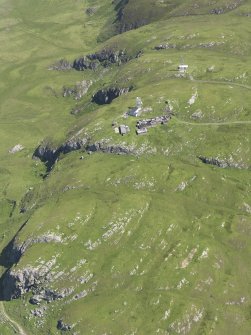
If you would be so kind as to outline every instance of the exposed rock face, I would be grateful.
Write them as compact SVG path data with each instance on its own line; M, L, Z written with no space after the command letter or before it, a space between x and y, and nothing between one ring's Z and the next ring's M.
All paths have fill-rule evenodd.
M199 156L199 158L203 163L216 166L222 168L231 168L244 169L248 169L248 165L247 167L246 164L240 162L236 162L232 160L234 159L222 159L210 157Z
M35 237L26 239L23 243L20 244L19 245L15 238L9 248L9 252L7 256L10 263L11 264L17 263L21 257L30 246L34 244L41 243L61 243L63 238L59 235L54 234L56 233L47 233L40 236Z
M73 68L79 71L83 71L87 69L94 70L96 70L99 66L100 65L99 62L95 61L93 61L89 60L88 56L85 56L74 60L73 64Z
M133 58L138 58L141 54L140 52L138 53L133 57L134 56L129 56L125 50L104 49L99 52L92 54L90 54L74 60L73 64L73 68L79 71L82 71L88 69L92 70L96 70L99 66L108 67L114 64L120 65L127 62Z
M63 87L63 97L72 96L77 100L79 100L87 93L89 89L92 84L92 81L90 80L83 80L75 85L74 87Z
M72 69L72 64L67 60L65 59L61 59L55 63L48 68L50 70L52 70L63 71Z
M100 66L104 67L108 67L114 64L120 65L129 61L134 58L141 57L142 51L137 52L136 54L131 56L127 54L126 50L116 50L108 48L95 53L91 54L75 59L72 63L65 59L61 59L55 63L48 67L49 70L56 70L61 71L73 69L80 71L88 70L96 70Z
M57 148L51 148L49 144L42 144L37 147L33 155L33 158L39 158L42 162L46 163L46 164L49 171L58 158L61 153L65 154L79 149L84 148L88 141L88 139L84 137L84 138L71 139L66 142Z
M57 157L57 153L58 149L56 148L52 148L47 142L46 144L42 144L37 147L33 155L34 159L36 157L40 159L41 161L46 162L55 162L55 161Z
M14 299L19 297L23 294L29 291L33 288L35 288L44 283L48 283L51 279L51 275L50 271L57 259L52 259L52 260L43 265L41 265L35 268L30 266L20 270L16 270L12 269L7 272L4 277L2 281L3 295L3 300L9 300Z
M89 153L96 152L100 152L112 154L119 154L117 155L125 154L140 155L144 153L152 154L156 153L156 148L143 144L140 148L133 145L127 145L126 143L122 143L114 144L109 140L103 139L97 142L91 143L89 137L77 138L75 138L68 141L63 144L56 149L52 149L51 155L48 154L49 147L45 144L41 144L35 151L33 156L40 159L45 162L49 172L50 168L51 169L61 153L66 154L72 151L82 149ZM46 160L49 158L53 159L49 161ZM44 151L43 147L48 148ZM42 154L45 153L45 156Z
M72 151L78 150L84 148L88 142L89 139L85 137L83 138L71 139L66 142L61 146L59 147L58 151L59 155L61 153L66 154Z
M132 90L132 87L126 88L113 87L109 88L100 90L93 95L92 101L100 105L106 104L110 104L113 100L122 95L127 93Z

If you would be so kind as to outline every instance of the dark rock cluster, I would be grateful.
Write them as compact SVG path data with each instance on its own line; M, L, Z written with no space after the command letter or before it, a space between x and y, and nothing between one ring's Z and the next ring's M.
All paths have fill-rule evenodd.
M38 146L34 152L33 157L34 159L39 158L42 162L46 163L47 168L48 172L55 163L60 155L61 154L66 154L73 151L78 150L84 147L86 144L88 140L87 138L83 138L81 139L72 139L67 141L60 146L56 148L51 147L49 144L45 143Z
M93 96L92 101L100 105L106 104L110 104L113 100L120 96L129 92L132 90L132 87L123 88L115 87L109 87L111 88L102 89L96 92Z
M140 57L141 53L141 51L137 53L133 56L128 55L128 53L124 50L116 50L109 48L108 48L95 53L84 56L74 60L72 67L77 70L80 71L87 70L85 69L95 70L100 66L104 67L108 67L114 64L119 65L120 65L129 61L134 58L136 58Z
M57 329L63 331L70 331L73 327L72 325L64 323L63 320L59 320L57 324Z
M163 50L176 48L176 44L164 43L162 44L160 44L154 47L155 50Z
M232 168L243 169L247 169L248 167L244 164L240 162L236 162L231 159L222 159L211 157L209 157L199 156L199 158L203 163L219 167L220 168Z
M127 147L113 144L108 144L102 141L93 143L91 144L89 139L86 137L82 137L84 138L72 139L66 142L57 148L56 149L52 148L47 144L41 144L35 151L32 158L38 158L46 164L48 172L49 172L59 157L61 153L64 154L81 149L87 152L95 152L100 151L105 153L120 154L133 154L133 151Z
M86 12L86 14L90 16L94 15L97 11L97 7L90 7L88 8L87 8L85 12Z

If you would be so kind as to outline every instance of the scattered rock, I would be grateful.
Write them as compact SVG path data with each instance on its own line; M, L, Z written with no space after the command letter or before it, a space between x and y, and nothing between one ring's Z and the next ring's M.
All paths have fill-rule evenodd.
M63 97L72 96L77 100L80 100L88 91L93 82L90 80L84 80L80 82L79 82L72 88L67 87L63 87Z
M90 54L74 60L72 67L77 70L80 71L87 70L85 69L96 70L100 65L103 67L108 67L114 64L119 65L123 63L125 63L134 58L139 58L142 52L141 51L137 53L133 56L129 56L125 50L104 49L99 52L93 53L95 54Z
M155 50L163 50L176 48L177 45L175 44L166 43L164 44L160 44L156 46L155 45Z
M61 59L55 63L48 68L50 70L52 70L63 71L72 69L72 64L67 60L65 59Z
M203 114L201 110L199 110L195 112L191 115L192 120L193 119L199 119L203 118Z
M75 326L73 325L67 324L62 321L64 320L59 320L57 323L57 329L63 331L68 331L73 330L71 329Z
M225 42L216 42L212 41L212 42L205 43L201 43L197 46L204 48L210 48L220 46L225 44Z
M189 100L188 103L190 106L193 105L196 101L198 97L198 94L197 89L195 92Z
M20 144L15 145L13 148L12 147L9 151L9 153L13 154L19 152L23 150L25 148Z
M85 12L86 12L86 14L90 16L94 15L97 11L97 7L90 7L88 8L87 8Z
M41 318L44 317L44 314L47 308L44 306L43 307L34 309L35 310L31 310L30 312L33 316Z
M39 295L35 295L31 297L29 301L31 304L35 305L39 305L41 302L42 301L42 297Z
M245 164L240 162L234 162L232 158L230 159L222 159L210 157L199 156L199 158L203 163L216 166L222 168L233 168L242 169L246 169L250 168Z

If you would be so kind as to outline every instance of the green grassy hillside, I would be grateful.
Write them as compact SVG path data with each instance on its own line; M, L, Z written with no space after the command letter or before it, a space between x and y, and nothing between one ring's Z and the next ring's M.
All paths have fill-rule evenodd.
M56 1L0 0L0 142L0 211L0 269L1 273L0 335L20 334L129 335L222 334L245 335L250 333L251 325L250 310L251 166L250 144L251 116L251 60L250 23L251 1L224 0L215 2L130 0L126 1ZM132 88L127 94L120 95L109 104L96 105L92 97L97 91ZM148 129L147 134L136 136L136 121L170 115L171 121ZM144 111L140 117L125 116L126 112L135 105L135 97L141 97ZM87 68L80 72L69 65L80 58ZM124 136L114 132L119 125L128 125L131 131ZM76 90L87 82L91 85L81 98L77 97ZM177 68L183 60L188 66L187 73L180 73ZM69 69L54 70L63 58ZM102 61L95 59L109 53L110 58ZM122 61L116 58L123 54Z

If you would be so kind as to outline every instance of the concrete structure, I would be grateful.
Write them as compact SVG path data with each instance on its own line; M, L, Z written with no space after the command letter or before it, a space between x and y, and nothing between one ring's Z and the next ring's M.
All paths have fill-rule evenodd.
M187 71L188 67L188 65L182 64L181 63L178 67L179 72L184 73Z
M146 129L148 128L139 128L141 129L136 129L136 133L137 135L141 135L146 134L148 130Z
M141 98L139 97L137 97L136 100L136 106L133 108L129 110L128 115L136 117L141 115L142 111L143 103Z
M142 109L137 107L135 107L129 111L128 114L128 115L136 117L140 116L142 112Z
M130 132L130 130L128 126L124 125L120 125L119 128L119 132L122 136Z
M171 119L171 115L166 115L162 116L158 116L154 118L146 119L141 120L137 121L136 127L139 129L148 128L156 126L160 124L166 124Z

